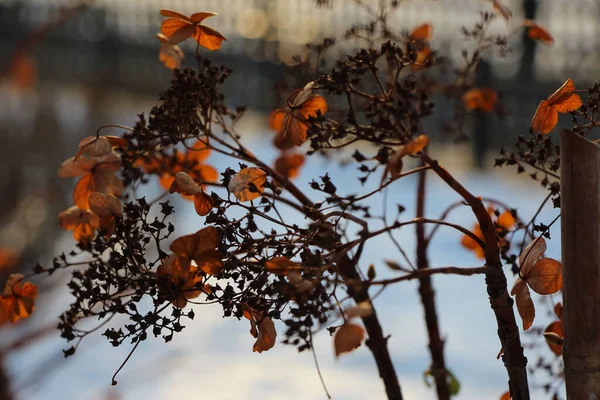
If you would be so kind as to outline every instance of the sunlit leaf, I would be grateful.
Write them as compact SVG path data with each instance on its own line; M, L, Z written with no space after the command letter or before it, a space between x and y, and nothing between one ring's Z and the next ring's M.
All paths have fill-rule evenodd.
M574 92L576 89L572 80L568 79L561 87L546 100L541 101L536 111L531 123L533 130L544 134L548 134L555 127L558 122L558 113L565 113L577 110L582 104L581 97Z
M539 294L546 295L555 293L562 288L562 266L560 262L550 258L543 258L536 262L526 275L524 277L530 288Z
M169 43L174 45L191 37L193 37L199 45L210 50L216 50L220 48L222 41L226 40L225 37L215 30L201 24L204 19L217 15L217 14L209 12L202 12L194 13L190 18L184 15L170 10L160 10L161 15L169 18L162 22L160 30L163 35L168 38Z

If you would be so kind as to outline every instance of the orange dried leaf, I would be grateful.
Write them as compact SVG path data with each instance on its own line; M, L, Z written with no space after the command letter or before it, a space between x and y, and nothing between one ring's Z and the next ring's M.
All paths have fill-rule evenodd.
M506 391L506 392L502 394L499 400L511 400L510 392L508 391Z
M544 335L549 346L551 351L552 351L558 356L562 355L562 344L564 336L563 326L561 321L555 321L549 324L545 330Z
M38 289L36 285L32 283L23 281L23 274L11 274L5 285L3 293L0 299L0 305L6 317L10 322L14 323L21 319L28 318L34 310L36 297L37 299Z
M302 90L296 91L288 98L288 106L285 111L281 110L275 110L270 117L270 127L282 135L276 139L275 145L282 150L288 149L287 142L291 142L297 146L299 146L307 140L307 134L309 126L307 122L309 118L315 118L326 113L327 109L327 102L322 96L313 94L313 90L314 82L309 82Z
M280 276L284 276L293 271L298 271L302 268L300 264L292 261L286 257L276 257L272 259L265 261L264 267L270 272Z
M168 18L161 25L161 33L168 38L169 43L173 45L192 37L196 40L199 45L211 50L216 50L220 48L222 41L226 40L225 37L213 29L200 24L205 19L217 15L217 14L209 12L202 12L196 13L189 17L173 11L167 10L160 10L160 14Z
M420 135L405 145L402 153L405 155L415 155L423 150L428 144L429 140L427 135Z
M247 167L242 170L232 178L228 186L229 191L241 202L249 201L258 198L264 190L264 187L266 182L267 174L259 168Z
M196 31L194 35L195 40L199 43L199 45L207 49L212 51L220 49L222 42L227 39L221 34L217 31L213 29L206 26L197 26Z
M531 20L525 20L524 23L527 29L527 34L532 40L536 40L541 42L547 45L551 45L554 43L554 39L550 33L544 28L542 26Z
M58 219L62 228L66 230L73 230L74 239L80 242L88 242L95 237L95 232L100 226L100 222L98 216L89 210L80 210L77 206L73 206L68 209L59 213Z
M464 104L466 109L471 110L481 110L485 112L492 112L496 107L498 98L497 93L492 89L483 87L481 88L473 88L464 93L462 97L463 104Z
M417 51L417 56L414 63L410 65L413 70L421 70L425 68L430 57L432 52L430 46L426 46L421 49L422 50Z
M346 322L336 332L334 339L334 348L336 357L344 353L351 352L360 346L364 338L365 334L364 329L359 325Z
M180 258L176 254L172 254L164 260L157 270L157 278L159 282L159 289L168 293L174 299L171 301L174 306L181 308L185 307L190 299L197 297L202 293L202 289L197 287L202 283L202 276L198 273L198 269L190 264L188 260Z
M557 303L554 308L554 311L556 315L559 319L560 320L562 320L563 311L563 307L561 303Z
M299 174L300 167L304 164L305 158L303 154L282 154L276 161L274 166L276 171L285 177L291 179L297 177Z
M433 31L432 25L429 23L425 23L415 28L410 34L410 39L415 41L419 41L419 40L423 41L428 40L432 37Z
M211 196L208 195L203 192L194 195L194 204L196 212L201 216L204 216L208 214L214 206L214 202Z
M510 229L514 226L516 222L514 217L510 211L509 210L505 210L498 218L497 223L498 226L506 230Z
M75 186L73 193L73 198L75 205L81 209L89 209L89 205L88 201L89 197L92 193L96 191L95 186L95 180L93 174L87 174L79 180Z
M102 193L96 192L89 195L88 201L91 211L95 213L98 217L102 218L114 216L122 216L123 211L121 202L118 198L111 194L106 195Z
M485 258L485 254L484 250L479 243L474 240L471 236L464 235L461 241L461 245L467 249L471 250L475 253L477 257L482 259ZM476 224L473 229L472 232L475 236L483 240L483 234L479 224Z
M555 293L562 288L562 264L556 260L549 258L543 258L535 263L524 278L531 289L539 294L546 295Z
M543 134L547 134L555 127L558 122L558 113L565 113L577 110L582 104L581 97L574 92L576 89L572 80L568 79L558 90L545 100L541 101L535 113L531 123L533 130Z

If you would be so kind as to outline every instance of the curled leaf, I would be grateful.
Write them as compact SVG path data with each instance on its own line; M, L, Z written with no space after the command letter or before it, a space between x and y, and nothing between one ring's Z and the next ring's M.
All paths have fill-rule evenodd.
M256 341L253 347L253 352L261 353L270 349L275 346L277 334L274 323L268 316L261 319L258 323L258 336Z

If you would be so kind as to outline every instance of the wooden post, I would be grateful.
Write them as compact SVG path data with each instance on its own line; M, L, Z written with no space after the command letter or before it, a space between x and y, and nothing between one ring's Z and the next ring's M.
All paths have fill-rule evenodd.
M565 335L563 353L567 398L589 400L592 393L600 398L600 146L570 131L563 131L561 135L561 215L563 275L563 323Z

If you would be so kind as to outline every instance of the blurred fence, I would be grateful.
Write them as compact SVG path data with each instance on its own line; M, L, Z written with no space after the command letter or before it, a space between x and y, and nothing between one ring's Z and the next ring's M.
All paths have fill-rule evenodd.
M222 50L211 55L217 61L232 66L235 71L226 86L232 102L267 110L274 107L273 84L283 73L283 64L291 62L291 57L301 52L304 45L320 37L340 37L351 23L365 20L369 10L352 0L330 0L326 7L315 7L315 0L205 0L200 3L195 0L88 0L88 9L65 23L35 48L34 54L45 96L66 96L71 88L78 93L77 103L87 103L86 109L100 110L95 115L134 113L142 111L134 106L142 100L152 101L168 82L169 72L158 63L156 34L162 20L157 10L164 7L190 14L201 8L219 13L219 17L207 20L207 25L217 27L228 39ZM489 85L500 89L509 118L484 125L483 149L509 143L513 137L525 130L539 100L550 94L569 76L581 87L598 79L597 67L600 56L600 3L596 0L503 0L515 14L509 26L500 18L489 28L492 33L505 34L517 26L524 16L524 3L537 4L537 20L551 31L555 38L554 46L537 45L530 60L523 60L526 49L522 44L522 35L514 35L511 40L511 52L503 57L491 56L487 74L478 80L478 85ZM461 50L466 44L460 34L460 27L473 26L482 10L492 11L491 2L484 0L403 0L398 10L391 15L391 26L396 30L409 29L423 22L431 22L434 27L433 45L445 56L459 60ZM29 31L57 13L67 2L55 0L0 0L0 50L5 58ZM340 44L334 55L355 44L346 42ZM135 108L115 106L117 98ZM377 4L380 0L362 0L363 4ZM448 116L441 112L437 123L441 123Z

